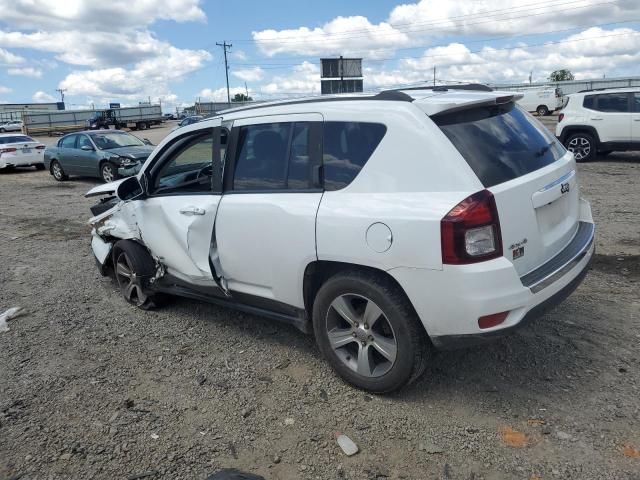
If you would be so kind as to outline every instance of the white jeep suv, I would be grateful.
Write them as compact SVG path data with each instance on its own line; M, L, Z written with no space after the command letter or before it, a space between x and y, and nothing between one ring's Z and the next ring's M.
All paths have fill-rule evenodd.
M640 150L640 88L623 88L590 90L568 95L566 104L560 113L556 130L556 135L569 151L574 153L576 161L583 162L595 159L598 154L603 156L615 151Z
M376 393L398 389L422 373L433 349L469 345L504 334L570 294L582 280L594 250L594 227L589 204L580 198L574 159L539 122L515 104L519 94L495 91L480 85L387 91L375 95L337 96L273 103L225 111L218 116L175 131L159 144L136 176L94 188L87 194L108 196L93 208L92 248L102 272L113 271L126 300L144 309L155 306L163 293L221 304L287 322L306 332L314 332L319 348L337 373L353 385Z

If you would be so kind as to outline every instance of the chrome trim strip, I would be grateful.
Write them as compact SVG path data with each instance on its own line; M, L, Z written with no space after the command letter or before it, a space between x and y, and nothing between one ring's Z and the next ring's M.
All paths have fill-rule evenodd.
M540 189L539 192L549 191L548 190L569 179L575 176L575 170L571 170L571 171L549 184Z
M563 276L583 259L591 249L594 242L595 230L594 224L585 222L581 222L577 235L579 235L581 228L587 228L590 230L584 235L586 239L573 256L568 259L565 263L543 277L538 279L537 278L532 282L525 277L536 278L535 271L530 273L521 278L523 285L530 288L531 292L535 294L553 283ZM543 269L548 264L554 262L556 257L545 264L538 268ZM572 248L571 242L567 248Z

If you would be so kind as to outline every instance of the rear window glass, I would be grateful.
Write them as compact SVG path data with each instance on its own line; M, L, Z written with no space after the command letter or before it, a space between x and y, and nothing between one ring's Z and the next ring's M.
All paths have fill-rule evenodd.
M0 144L20 143L25 142L34 142L35 140L30 137L22 135L14 135L16 136L12 136L0 137Z
M509 181L544 167L557 161L566 151L544 126L520 108L511 103L503 106L483 107L434 116L432 118L465 159L486 188Z
M360 171L373 153L384 136L386 131L385 125L376 123L350 122L330 122L324 122L323 145L323 160L324 186L326 190L337 190L345 187L350 184Z
M584 97L583 103L583 107L586 108L591 109L595 109L595 95L588 95Z

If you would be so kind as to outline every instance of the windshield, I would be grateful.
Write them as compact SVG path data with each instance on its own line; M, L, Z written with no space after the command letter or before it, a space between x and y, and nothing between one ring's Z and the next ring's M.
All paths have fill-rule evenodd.
M530 173L554 162L564 155L566 151L544 126L519 107L511 103L501 106L481 107L433 116L432 118L468 163L485 187L490 187Z
M119 133L116 132L112 133L93 133L89 135L99 150L106 150L124 147L135 146L145 146L144 142L132 135L125 133Z

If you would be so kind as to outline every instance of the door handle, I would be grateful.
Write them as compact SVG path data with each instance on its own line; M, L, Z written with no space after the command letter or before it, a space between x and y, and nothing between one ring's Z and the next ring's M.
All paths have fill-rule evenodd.
M193 206L188 206L180 209L180 213L184 215L203 215L206 213L205 209Z
M601 117L591 117L590 120L599 121L604 119Z
M639 122L640 122L640 118L634 118L634 121Z

